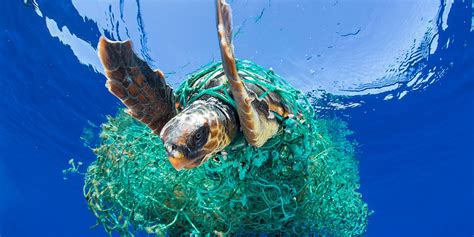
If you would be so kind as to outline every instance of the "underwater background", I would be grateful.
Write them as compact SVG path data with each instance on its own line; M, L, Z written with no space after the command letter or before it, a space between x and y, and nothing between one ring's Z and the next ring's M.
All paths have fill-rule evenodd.
M350 138L358 143L357 158L360 163L360 191L373 213L370 217L366 236L471 236L474 232L474 165L474 81L473 16L472 1L436 1L420 0L378 1L374 0L352 1L337 0L327 1L255 1L235 0L230 2L234 11L235 48L238 57L251 60L278 73L290 83L318 101L315 105L317 113L340 117L354 133ZM83 177L78 175L63 176L71 158L87 165L96 158L84 142L93 140L107 115L116 113L120 103L104 89L105 78L95 50L99 36L103 34L117 40L132 39L135 47L150 64L163 70L174 87L189 73L219 57L215 28L214 1L94 1L23 1L2 1L0 21L0 106L0 236L105 236L102 227L91 229L96 220L88 208L82 193Z

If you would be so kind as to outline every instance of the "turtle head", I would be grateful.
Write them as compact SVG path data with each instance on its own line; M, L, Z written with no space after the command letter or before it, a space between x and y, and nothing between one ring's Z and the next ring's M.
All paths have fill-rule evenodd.
M193 103L169 121L164 127L160 135L171 163L176 170L189 169L199 166L211 157L218 152L223 150L229 144L234 135L235 131L230 131L236 129L230 129L225 126L232 122L222 109L218 107L219 103L214 99L205 101L199 100Z

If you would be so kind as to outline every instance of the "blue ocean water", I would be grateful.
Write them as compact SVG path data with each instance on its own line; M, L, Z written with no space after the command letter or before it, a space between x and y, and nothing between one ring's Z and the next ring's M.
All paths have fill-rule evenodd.
M340 0L326 1L245 1L235 0L231 2L234 11L237 36L235 40L237 56L250 59L266 67L271 67L297 87L315 97L325 97L323 91L343 97L335 101L329 100L317 112L340 116L355 133L350 137L359 143L361 190L364 199L375 212L370 218L367 236L469 236L474 234L474 164L474 87L473 13L471 1L384 1L368 0L353 2ZM136 49L153 65L162 68L175 86L185 74L218 57L212 1L73 1L38 1L27 6L21 1L3 1L0 19L0 104L2 108L0 123L0 236L105 236L101 228L90 229L96 222L82 195L82 176L71 176L64 180L62 170L67 168L71 158L88 164L94 160L94 155L81 139L85 129L96 132L106 115L115 113L119 103L103 86L105 80L95 50L98 38L102 34L117 40L132 38Z

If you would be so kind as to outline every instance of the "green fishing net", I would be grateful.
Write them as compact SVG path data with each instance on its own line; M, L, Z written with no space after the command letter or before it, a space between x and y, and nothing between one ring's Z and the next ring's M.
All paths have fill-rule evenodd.
M283 129L262 147L258 149L246 145L243 136L235 140L227 149L196 169L177 172L169 163L160 139L145 126L122 111L114 117L109 117L100 134L101 142L94 150L98 158L88 168L85 179L84 193L90 208L109 234L114 232L127 236L144 231L152 234L177 236L190 234L211 235L261 233L313 234L325 236L351 236L363 234L366 228L369 211L358 192L358 164L354 157L354 145L345 138L350 134L343 122L336 120L316 118L311 106L304 95L287 84L278 75L251 62L239 60L237 64L240 72L245 74L247 83L256 83L281 94L285 102L296 115L285 118L278 117L283 125ZM233 105L230 95L217 93L218 88L203 90L200 85L190 86L201 77L209 77L223 68L219 62L205 66L191 75L176 92L178 101L185 106L204 94L211 94Z

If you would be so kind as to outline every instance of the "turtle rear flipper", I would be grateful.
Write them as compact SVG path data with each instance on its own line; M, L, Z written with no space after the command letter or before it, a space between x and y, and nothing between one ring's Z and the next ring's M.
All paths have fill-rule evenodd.
M127 112L132 116L145 124L152 129L155 134L159 135L162 128L170 119L176 115L176 112L172 88L166 84L163 73L159 70L153 71L146 62L139 58L133 51L131 41L110 41L102 36L99 41L98 48L99 57L105 69L107 79L106 86L112 94L119 98L127 107Z
M249 92L239 75L236 63L232 41L232 15L230 7L224 0L217 0L216 8L217 12L217 27L223 68L230 85L230 90L235 101L242 130L246 139L249 144L257 147L261 146L278 131L279 125L274 119L270 119L268 115L270 107L266 100L258 100L253 92Z

